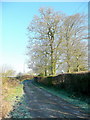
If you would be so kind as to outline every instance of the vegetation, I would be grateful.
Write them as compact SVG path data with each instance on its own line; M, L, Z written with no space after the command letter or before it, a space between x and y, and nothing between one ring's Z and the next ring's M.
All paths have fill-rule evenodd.
M28 63L29 68L33 68L31 69L39 76L34 77L34 81L42 86L43 86L49 90L52 89L51 91L55 92L56 89L60 94L60 91L64 90L64 94L67 93L71 93L70 96L72 96L82 98L87 101L87 99L90 99L89 97L90 93L89 88L89 81L90 72L86 72L84 71L88 71L88 50L87 33L88 28L87 21L87 16L79 13L75 14L69 16L61 12L54 11L54 9L50 8L40 8L39 11L39 15L35 15L33 19L28 27L29 37L29 42L27 47L28 51L27 54L29 58ZM62 74L60 74L61 72L62 70ZM55 75L59 73L59 75ZM57 93L58 92L54 93L57 94Z
M17 77L16 78L20 80L18 81L22 81L21 82L25 80L29 80L33 79L33 75L29 75L25 74L26 75L17 75Z
M84 38L87 38L87 16L83 14L79 14L79 13L72 15L69 16L61 12L57 12L55 11L51 8L40 8L39 11L39 15L35 15L32 21L28 27L29 37L28 50L27 54L29 58L28 62L28 66L32 69L34 73L38 74L38 76L34 78L35 82L40 85L42 86L49 91L56 94L60 96L62 96L62 94L66 94L66 96L70 95L71 97L75 97L85 96L79 99L81 99L88 100L90 93L89 87L90 83L88 80L89 80L90 72L82 73L75 73L73 72L88 71L88 51L87 40ZM16 97L20 97L22 96L22 92L23 86L19 83L27 79L28 80L33 78L33 76L29 75L23 75L20 73L15 77L14 78L15 72L12 68L11 68L7 66L3 66L0 70L0 78L2 78L2 82L0 85L2 84L2 93L0 93L1 94L3 95L2 100L2 117L5 118L8 112L12 109L12 105L16 98ZM65 70L66 74L61 74L57 76L56 75L56 74L61 72L61 70ZM24 99L23 102L25 102Z
M2 103L1 101L2 105L2 118L5 118L12 108L12 106L14 103L16 99L17 96L18 98L22 96L23 91L21 90L23 90L23 86L19 84L21 82L19 80L14 77L10 77L15 75L13 74L15 73L14 70L9 67L5 66L3 67L2 68L0 72L0 76L2 80L2 86L1 85L0 87L2 87L2 93L1 92L2 96Z
M2 89L2 117L5 118L12 108L12 106L14 103L16 99L16 96L18 96L18 98L22 96L22 91L23 93L22 89L23 91L23 86L16 82L18 81L15 79L11 82L10 83L11 79L9 82L9 78L7 82L3 84Z
M87 72L83 73L75 73L61 74L57 76L52 77L54 76L44 77L35 77L34 80L39 83L41 83L47 86L51 86L55 87L59 89L60 88L64 89L69 92L71 91L77 94L78 96L78 94L80 95L82 94L88 96L90 95L89 85L90 83L89 81L90 77L90 72Z
M62 69L63 70L66 72L75 72L84 71L88 70L88 50L86 38L84 41L84 39L87 35L87 16L85 15L80 14L76 14L69 16L60 12L57 12L55 11L51 8L40 8L39 11L40 14L38 15L39 16L35 15L32 21L28 27L29 35L29 42L27 48L28 48L28 52L27 54L29 58L28 65L31 69L32 68L35 73L39 74L43 74L44 76L51 75L56 75L57 72L60 73Z
M55 94L56 95L60 96L70 102L74 103L79 106L83 108L88 111L88 106L90 99L90 91L89 87L90 83L89 81L90 77L90 72L86 72L82 73L77 73L69 74L71 73L65 74L61 74L57 76L45 77L35 77L34 80L37 86L38 85L40 86L38 87L43 87L47 90ZM77 99L75 101L71 99L73 98ZM82 101L84 102L80 102L80 100ZM69 97L71 98L68 98Z
M10 118L21 119L27 118L31 119L30 111L29 111L26 100L24 95L19 99L18 97L14 105L13 104L13 108L12 112L11 110L9 114Z
M60 97L69 102L75 105L80 107L86 111L89 112L90 108L89 107L90 95L88 94L90 94L88 85L89 81L88 84L86 80L88 78L84 76L85 77L81 77L82 80L84 78L85 79L83 84L83 81L81 85L79 84L81 87L79 88L78 84L77 86L73 84L70 85L69 78L70 77L67 77L68 83L69 84L65 85L67 83L63 83L62 85L61 81L58 85L58 83L55 84L56 79L57 79L58 77L60 82L60 76L56 76L56 78L54 76L54 80L52 77L41 78L40 76L39 78L35 77L34 81L33 85L34 84L38 87L42 88L48 91L49 92L50 92L55 95ZM84 90L85 93L83 93L83 88ZM85 86L83 85L85 82ZM79 83L81 80L79 82L79 78L78 81ZM74 86L74 90L73 88ZM81 88L82 86L82 90Z

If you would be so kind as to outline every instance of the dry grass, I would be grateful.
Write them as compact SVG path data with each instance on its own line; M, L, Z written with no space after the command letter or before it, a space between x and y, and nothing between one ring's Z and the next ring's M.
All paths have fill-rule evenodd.
M7 101L3 100L2 103L2 118L5 118L12 108L11 103Z
M8 101L4 100L8 95L9 93L9 88L8 83L4 83L2 89L2 118L5 118L7 114L11 109L11 105Z
M6 118L8 113L12 110L12 104L10 104L14 101L10 100L14 97L13 96L15 97L17 93L18 92L16 88L17 88L18 84L19 85L17 80L8 80L10 79L6 80L5 81L5 77L2 81L2 103L1 107L2 115L1 113L2 117L2 118ZM3 81L4 81L4 82L3 83Z

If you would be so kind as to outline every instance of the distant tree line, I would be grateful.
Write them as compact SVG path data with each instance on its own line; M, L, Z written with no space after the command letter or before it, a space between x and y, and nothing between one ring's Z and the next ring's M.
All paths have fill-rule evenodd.
M84 71L88 70L88 48L86 39L84 39L87 35L87 16L83 14L79 14L79 13L72 15L68 16L65 14L61 12L57 12L55 11L51 8L40 8L39 11L40 14L39 15L35 15L33 19L28 27L29 37L29 41L27 46L28 50L27 54L29 58L28 62L28 66L33 69L34 72L39 74L40 73L46 76L49 75L56 75L57 71L64 70L67 72L75 72Z

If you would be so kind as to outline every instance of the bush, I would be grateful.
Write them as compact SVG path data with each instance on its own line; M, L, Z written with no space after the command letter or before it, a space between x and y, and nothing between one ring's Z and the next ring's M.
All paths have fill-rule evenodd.
M23 75L15 77L20 81L28 80L33 79L33 76L31 75Z
M45 79L44 77L43 83L48 86L52 86L53 84L52 85L53 77L46 77Z

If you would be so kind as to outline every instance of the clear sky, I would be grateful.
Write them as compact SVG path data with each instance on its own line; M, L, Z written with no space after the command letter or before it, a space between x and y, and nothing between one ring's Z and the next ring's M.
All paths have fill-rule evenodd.
M82 12L88 13L88 2L2 2L2 39L0 48L1 46L2 48L1 54L2 56L2 63L0 61L0 64L4 64L10 65L18 72L23 72L23 71L25 67L25 71L28 71L26 63L27 57L25 54L26 54L26 46L28 42L27 29L28 26L30 22L35 14L38 14L38 10L41 6L42 7L48 6L53 8L57 11L61 11L69 15L74 14L79 12L83 13ZM1 6L1 2L0 4ZM25 66L24 64L25 62Z

